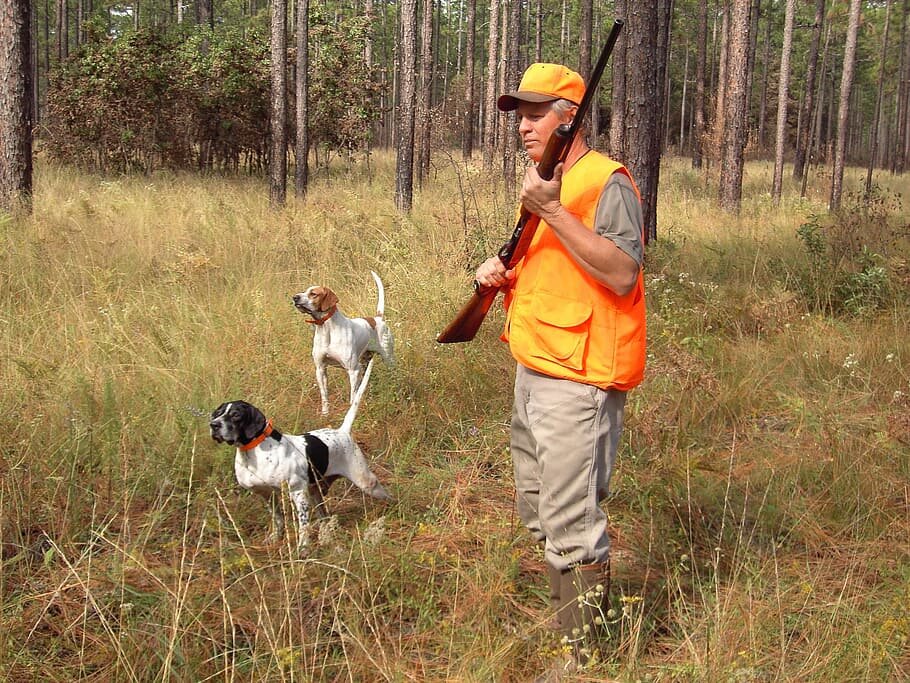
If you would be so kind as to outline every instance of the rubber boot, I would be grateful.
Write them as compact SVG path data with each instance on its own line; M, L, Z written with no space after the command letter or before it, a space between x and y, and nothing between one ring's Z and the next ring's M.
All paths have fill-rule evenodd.
M534 683L557 683L576 671L578 666L571 646L560 645L550 666L534 679ZM549 628L559 634L564 632L562 616L565 609L562 597L563 576L564 572L554 567L548 561L547 566L549 581L549 599L552 615L547 624Z
M548 622L548 626L552 631L562 632L562 623L560 617L560 611L562 607L561 594L562 574L560 570L547 563L548 574L549 578L549 598L551 617Z
M562 605L559 612L564 639L571 646L577 662L582 666L588 663L594 652L599 647L604 631L610 585L610 566L608 561L602 563L576 566L562 573L560 591Z

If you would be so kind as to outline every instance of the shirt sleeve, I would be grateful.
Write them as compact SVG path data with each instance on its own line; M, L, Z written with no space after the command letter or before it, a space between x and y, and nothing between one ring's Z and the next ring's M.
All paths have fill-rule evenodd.
M629 178L623 172L615 172L610 178L603 188L596 210L594 230L600 235L610 240L620 249L641 265L643 258L642 231L643 227L643 215L640 201Z

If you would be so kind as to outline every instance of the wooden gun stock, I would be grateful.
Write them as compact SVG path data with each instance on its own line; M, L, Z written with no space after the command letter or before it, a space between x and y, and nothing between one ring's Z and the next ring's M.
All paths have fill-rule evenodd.
M616 19L591 75L584 95L571 124L561 124L551 136L536 170L543 180L551 180L556 166L564 160L588 112L598 83L623 25L622 20ZM473 339L499 291L499 287L483 287L475 279L473 295L452 321L436 338L439 343L453 343L469 341ZM522 205L519 217L510 239L498 252L498 256L505 267L511 270L524 257L540 221L539 217L529 212Z
M470 341L474 338L495 298L500 288L494 287L484 288L475 281L474 291L472 296L446 328L437 337L437 341L441 343L454 343Z

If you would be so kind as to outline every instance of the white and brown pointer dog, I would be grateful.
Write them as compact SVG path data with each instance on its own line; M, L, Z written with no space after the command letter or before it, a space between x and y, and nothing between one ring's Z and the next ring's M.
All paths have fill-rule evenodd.
M389 500L390 496L370 469L364 454L351 436L351 428L366 387L372 367L372 358L340 429L320 429L300 435L283 434L272 428L272 423L254 406L244 401L223 402L211 415L210 428L212 439L237 446L234 464L235 475L240 486L269 498L275 535L280 538L284 535L284 517L279 496L282 486L286 482L297 514L298 528L298 550L305 550L311 508L317 517L325 514L323 496L335 479L344 476L373 498Z
M306 321L312 323L315 329L312 354L316 369L316 377L321 399L321 414L326 415L329 411L327 380L327 365L335 365L343 367L349 375L351 402L358 385L363 369L374 353L378 353L386 364L394 366L394 342L391 330L384 319L384 289L382 281L376 273L371 271L378 290L377 314L373 317L362 317L348 318L338 307L339 298L332 290L324 286L312 286L303 292L295 294L292 298L296 309L312 317Z

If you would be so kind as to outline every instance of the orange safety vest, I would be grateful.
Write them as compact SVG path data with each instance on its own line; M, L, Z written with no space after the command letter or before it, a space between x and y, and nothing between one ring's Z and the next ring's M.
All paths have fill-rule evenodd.
M587 274L568 254L551 228L542 220L524 258L517 267L515 280L506 298L507 317L502 337L519 363L544 375L572 380L606 389L628 390L642 382L645 362L645 307L643 277L640 270L635 287L626 296L619 296ZM614 172L629 173L622 165L591 149L575 163L562 178L561 199L563 206L592 230L597 204L605 183Z

